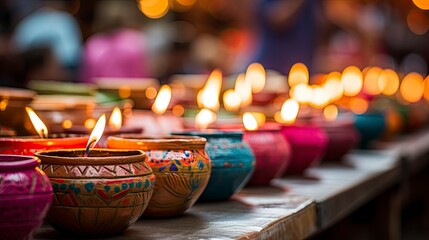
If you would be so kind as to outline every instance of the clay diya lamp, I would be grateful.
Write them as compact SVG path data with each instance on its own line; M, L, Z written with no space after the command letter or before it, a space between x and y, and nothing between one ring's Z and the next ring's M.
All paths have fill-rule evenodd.
M290 163L285 172L285 174L301 174L309 167L318 163L322 158L326 150L328 140L325 132L318 126L307 123L296 123L289 125L282 125L280 132L290 145L292 154L291 155Z
M328 161L341 161L342 157L358 144L360 138L360 134L355 128L353 119L349 118L342 118L331 121L319 118L314 120L314 124L322 128L325 133L327 137L327 142L326 151L324 155L323 160Z
M253 172L255 164L255 159L252 151L248 144L243 141L243 132L228 132L215 130L211 131L196 130L194 131L173 133L173 135L187 135L204 137L208 140L205 148L212 162L212 169L210 179L207 186L199 199L202 201L216 201L227 200L234 194L242 189L248 182Z
M28 136L20 137L20 136L8 138L0 138L0 153L3 154L29 155L32 156L35 152L45 150L61 149L74 148L81 148L85 147L87 141L87 137L74 135L58 134L48 135L48 130L45 125L37 115L31 108L26 108L27 112L28 113L36 131L40 136Z
M20 136L8 138L0 138L0 154L7 154L26 155L31 156L39 151L59 149L84 148L87 142L88 138L87 136L83 136L72 134L53 134L48 136L48 138L41 138L38 136Z
M58 230L74 234L107 236L122 232L139 219L146 207L152 195L155 182L155 176L145 160L146 154L139 150L124 150L94 149L84 158L85 149L70 149L68 150L55 150L39 152L35 154L42 162L41 167L50 179L54 192L54 201L46 219L48 223Z
M48 178L39 168L40 161L36 157L28 156L6 155L0 154L0 239L30 239L37 228L42 224L52 202L52 188Z
M251 130L246 125L246 121L245 116L252 117L249 121L256 123L258 122L250 115L245 114L243 117L244 124L228 124L216 125L215 127L223 130L224 131L236 131L245 129L244 132L243 139L250 147L255 156L256 162L254 171L247 185L268 185L272 179L282 176L289 165L291 154L291 149L287 141L280 132L280 125L270 124L259 127L256 125L255 129Z
M385 130L386 126L386 122L384 114L380 112L370 112L362 114L355 114L355 127L358 131L361 137L359 144L359 148L368 148L373 140L378 139L382 135Z
M193 206L204 190L209 180L212 166L210 159L205 150L206 139L200 137L184 136L151 137L140 135L127 134L116 137L109 137L107 142L108 148L133 149L140 149L145 151L148 156L147 160L149 165L153 170L156 177L156 184L154 193L146 210L143 216L160 218L161 217L170 217L180 215Z

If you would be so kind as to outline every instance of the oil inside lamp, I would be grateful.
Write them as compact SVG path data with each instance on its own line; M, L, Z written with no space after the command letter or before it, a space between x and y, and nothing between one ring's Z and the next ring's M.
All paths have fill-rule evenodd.
M116 106L113 110L108 122L108 126L114 130L115 131L119 130L122 126L122 117L121 110L117 107Z
M25 107L26 111L36 131L41 138L48 138L48 130L46 126L43 122L38 116L32 108L29 107Z
M95 146L102 136L105 128L106 122L106 117L104 113L98 120L88 140L86 147L85 155L83 156L87 157L92 147L93 148Z
M171 99L172 98L172 94L171 87L168 85L163 85L160 89L158 94L152 106L152 111L157 114L161 115L164 114L168 107Z

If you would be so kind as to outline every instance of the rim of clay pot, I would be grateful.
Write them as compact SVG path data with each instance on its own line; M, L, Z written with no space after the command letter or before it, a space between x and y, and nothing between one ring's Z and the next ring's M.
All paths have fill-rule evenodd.
M30 136L20 136L6 137L2 137L0 138L0 142L47 142L51 141L60 142L68 142L74 140L84 140L84 142L88 140L89 135L75 134L53 134L48 136L48 138L40 138L40 137L36 135Z
M33 168L38 166L40 162L38 158L31 156L14 155L4 154L0 154L0 172L8 171L13 170L17 171L16 170L24 168Z
M204 149L207 139L202 137L196 136L173 135L155 136L151 136L139 134L120 134L122 135L110 136L107 141L109 147L109 143L117 143L124 142L124 147L126 147L127 143L133 143L136 148L144 150L168 150L172 149L176 150L189 149Z
M194 130L179 132L175 132L171 133L172 135L179 136L183 135L184 136L194 136L206 138L242 138L244 133L241 130L239 131L235 130L218 130L202 131Z
M84 157L85 149L83 148L78 148L76 149L72 149L52 150L36 152L35 155L37 157L41 160L42 164L44 163L66 165L103 165L110 164L114 165L126 163L140 162L145 160L146 156L146 153L140 150L109 149L105 149L99 148L91 150L88 157Z

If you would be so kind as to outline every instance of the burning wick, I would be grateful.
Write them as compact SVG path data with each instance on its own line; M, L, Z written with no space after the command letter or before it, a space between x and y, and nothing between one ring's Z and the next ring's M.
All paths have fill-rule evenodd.
M86 146L86 150L84 156L85 157L87 157L88 156L91 149L92 148L95 146L103 134L106 123L106 117L104 113L97 121L93 130L88 140L88 142Z
M25 107L25 109L36 131L40 137L41 138L48 138L48 130L46 126L33 109L29 107Z

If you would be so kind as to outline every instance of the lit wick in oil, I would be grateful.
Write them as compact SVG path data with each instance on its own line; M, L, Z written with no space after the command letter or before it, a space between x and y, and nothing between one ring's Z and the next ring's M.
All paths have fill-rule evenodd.
M104 113L97 121L93 130L92 131L87 143L85 152L84 157L87 157L92 148L95 146L102 136L103 133L105 128L106 122L106 117Z
M25 109L36 131L40 137L41 138L48 138L48 130L46 126L33 109L29 107L25 107Z

